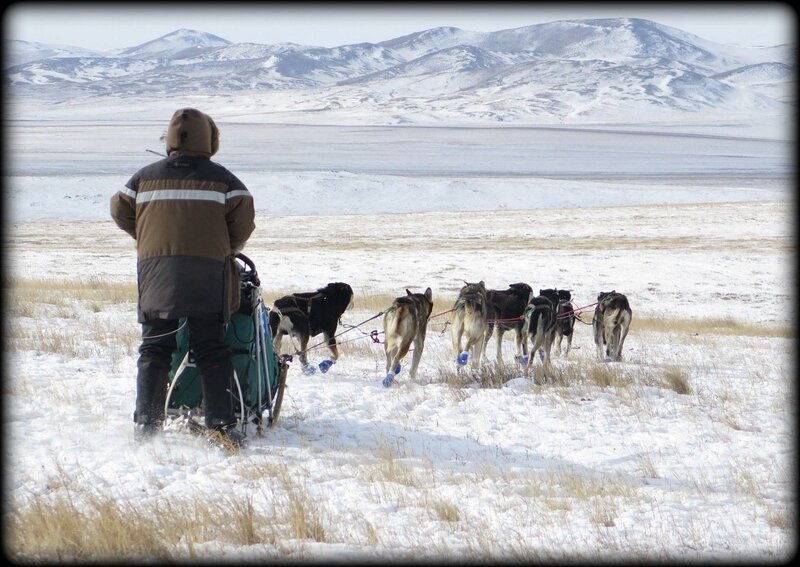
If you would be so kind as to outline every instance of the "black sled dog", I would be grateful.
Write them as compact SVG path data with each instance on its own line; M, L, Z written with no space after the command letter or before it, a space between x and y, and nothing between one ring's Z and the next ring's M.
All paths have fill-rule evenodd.
M502 339L505 332L511 330L515 331L515 341L516 351L515 360L521 362L527 354L527 342L523 334L523 327L524 323L523 314L533 294L532 288L527 283L512 283L507 290L487 290L488 309L487 330L485 340L487 346L496 326L496 359L499 364L502 359Z
M349 284L341 282L332 282L314 292L300 292L285 296L275 301L269 315L269 324L273 339L273 348L280 357L282 338L287 335L300 341L299 357L305 374L313 374L316 369L308 364L306 349L310 338L322 333L333 359L323 360L320 364L321 372L326 372L339 356L335 335L339 320L343 313L353 305L353 291Z
M566 350L564 354L565 358L569 353L573 336L574 326L576 317L575 312L575 308L571 300L571 291L558 289L558 296L559 298L557 316L557 322L555 332L555 343L558 354L562 354L562 340L566 336Z

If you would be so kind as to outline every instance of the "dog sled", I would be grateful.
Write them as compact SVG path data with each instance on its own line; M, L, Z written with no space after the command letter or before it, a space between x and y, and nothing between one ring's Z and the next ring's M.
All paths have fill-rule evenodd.
M248 424L254 424L260 434L265 421L267 427L273 426L279 415L286 382L288 363L286 357L278 357L273 350L272 339L268 322L268 312L262 300L260 282L254 263L246 256L240 253L235 256L240 275L240 306L238 311L232 314L226 329L226 341L230 349L234 375L230 392L232 408L237 419L236 429L246 436ZM177 334L177 349L172 358L165 408L166 420L183 422L191 430L195 431L204 429L203 423L201 378L188 345L188 328L182 324Z

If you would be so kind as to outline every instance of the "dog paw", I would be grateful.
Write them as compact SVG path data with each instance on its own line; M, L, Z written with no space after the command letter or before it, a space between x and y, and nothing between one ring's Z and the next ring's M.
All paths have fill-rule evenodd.
M308 365L304 367L303 372L306 375L311 375L315 374L316 370L315 366Z
M527 355L522 355L524 356L515 357L517 362L522 366L527 366L528 362L529 359Z
M398 375L400 373L401 369L401 365L398 363L395 367L393 373L394 375Z
M326 373L335 362L334 360L330 359L326 359L319 363L319 368L322 373Z
M389 372L383 380L382 383L384 387L390 387L394 381L394 374L390 372Z
M462 352L456 357L456 362L459 366L463 366L467 364L469 356L469 353L465 351L466 352Z

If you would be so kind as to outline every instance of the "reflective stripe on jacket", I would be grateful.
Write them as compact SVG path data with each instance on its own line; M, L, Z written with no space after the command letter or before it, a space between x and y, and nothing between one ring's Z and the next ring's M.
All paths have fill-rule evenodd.
M234 253L240 251L255 228L253 199L244 184L224 167L202 156L191 156L173 152L170 157L141 168L111 200L111 216L117 224L137 241L138 311L139 322L149 319L171 319L186 316L229 319L230 313L237 309L239 297L239 278L233 258Z

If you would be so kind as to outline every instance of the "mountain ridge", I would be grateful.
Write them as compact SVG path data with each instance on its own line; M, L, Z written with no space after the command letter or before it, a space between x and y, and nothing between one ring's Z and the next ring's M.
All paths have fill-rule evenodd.
M751 108L778 112L795 103L790 92L795 70L794 51L792 44L765 48L746 48L717 44L672 27L637 18L611 18L605 19L565 20L490 32L474 32L443 26L375 43L358 43L329 48L288 43L276 44L236 43L212 34L183 28L142 44L105 54L53 50L42 44L37 48L48 57L5 68L4 80L14 91L30 95L47 92L49 97L118 95L139 96L193 92L225 94L247 91L287 91L298 101L317 94L327 112L339 111L356 101L370 98L379 114L395 116L418 109L450 116L466 105L506 106L503 119L492 113L489 120L530 119L543 115L588 116L605 106L623 112L626 107L684 112ZM401 99L416 101L410 106Z

